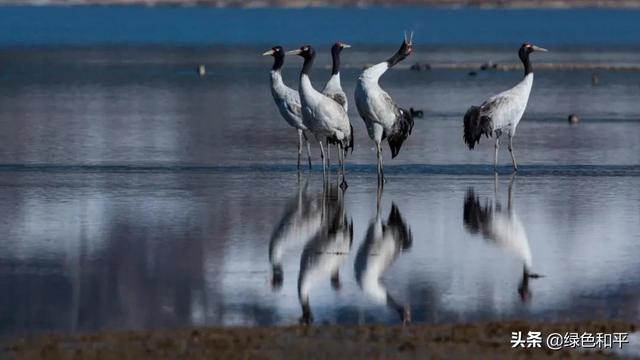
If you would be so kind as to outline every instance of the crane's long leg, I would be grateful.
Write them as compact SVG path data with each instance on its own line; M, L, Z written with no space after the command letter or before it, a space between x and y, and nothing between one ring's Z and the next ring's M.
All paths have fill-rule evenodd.
M378 182L376 197L376 217L380 216L381 206L381 202L383 190L383 186L382 183Z
M376 163L377 175L378 179L378 183L380 183L380 153L378 144L376 142L376 159L377 157Z
M308 164L310 171L312 167L311 157L310 144L309 140L304 132L302 132L303 137L306 143L306 148L308 160Z
M514 172L511 177L510 180L508 190L508 210L510 215L511 215L512 209L512 196L514 184L515 183L516 173Z
M327 145L327 168L330 173L331 169L331 162L330 164L331 157L330 152L331 154L331 146L328 142Z
M509 144L508 148L511 155L514 171L516 171L518 170L514 152L513 149L512 141L513 137L512 135L509 135Z
M382 183L385 183L386 181L384 174L384 167L382 151L382 145L380 145L380 163Z
M323 171L323 179L326 183L327 178L326 175L326 165L324 148L322 142L323 141L319 141L320 148L321 152L322 165Z
M382 160L382 151L381 144L380 142L376 142L377 160L378 179L378 183L380 184L384 183L384 174Z
M346 183L345 170L344 161L345 161L344 157L344 153L343 146L340 142L338 145L338 151L339 159L341 167L342 175L342 181L340 185L344 192L348 186L347 181Z
M308 165L310 171L312 168L311 154L310 147L310 143L307 139L306 144L308 160Z
M303 134L302 130L299 129L297 130L298 134L298 146L297 148L298 152L297 167L298 173L300 170L300 166L302 150L302 134Z
M499 136L496 136L495 148L494 161L494 171L497 171L498 164L498 160L499 142Z

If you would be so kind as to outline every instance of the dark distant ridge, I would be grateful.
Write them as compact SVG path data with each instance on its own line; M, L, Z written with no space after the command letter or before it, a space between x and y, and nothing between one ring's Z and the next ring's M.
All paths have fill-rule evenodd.
M499 8L565 8L588 7L617 8L640 8L640 0L31 0L0 0L0 5L23 5L27 4L40 5L145 5L149 6L158 5L187 6L194 6L198 5L220 7L241 7L245 8L262 7L313 7L336 6L391 6L395 5L414 6L474 7Z

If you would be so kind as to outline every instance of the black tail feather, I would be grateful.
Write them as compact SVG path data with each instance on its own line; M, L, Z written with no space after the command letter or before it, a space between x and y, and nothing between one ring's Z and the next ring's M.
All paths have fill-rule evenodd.
M464 141L471 151L477 143L479 143L480 139L483 134L487 136L492 134L492 130L491 118L485 116L480 113L480 107L476 106L473 106L469 108L464 117Z
M392 153L392 158L394 158L399 154L401 147L403 143L408 137L411 133L414 123L413 116L411 112L401 108L399 108L399 116L398 116L390 134L388 134L387 139L390 149Z
M343 146L343 147L345 158L348 154L347 150L351 149L351 153L353 153L354 145L354 135L353 126L350 124L351 133L349 138L340 141L335 138L326 137L326 141L328 145L338 145L339 141Z

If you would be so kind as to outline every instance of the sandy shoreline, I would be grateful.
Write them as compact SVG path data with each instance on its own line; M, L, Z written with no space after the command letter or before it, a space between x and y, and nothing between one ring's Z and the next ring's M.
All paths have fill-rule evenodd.
M475 358L493 358L497 356L513 358L569 357L604 358L614 357L613 353L598 351L584 353L573 350L562 350L554 351L547 348L512 348L510 342L512 331L540 331L544 334L574 332L608 333L636 331L634 324L620 321L590 321L555 323L517 321L470 324L466 325L435 325L419 324L407 326L302 326L241 328L196 328L172 331L132 331L104 332L80 335L46 335L4 341L1 352L10 359L223 359L248 358L271 359L331 358L336 359L359 358L423 358L428 355L434 358L463 358L471 355Z

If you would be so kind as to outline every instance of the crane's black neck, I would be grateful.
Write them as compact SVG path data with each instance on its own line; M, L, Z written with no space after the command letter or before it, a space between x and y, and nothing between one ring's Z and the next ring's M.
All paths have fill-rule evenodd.
M304 62L301 74L304 74L309 75L314 61L315 56L315 52L311 51L308 51L304 56Z
M523 49L519 52L519 56L524 66L524 76L526 76L531 73L533 73L533 68L530 59L529 55L530 53Z
M388 66L390 68L406 58L409 55L410 51L409 45L405 42L403 42L401 46L397 52L391 57L387 60Z
M278 71L283 67L285 55L281 52L277 52L279 53L274 54L274 63L272 69L274 71Z
M390 68L392 67L401 61L405 58L406 58L406 55L403 55L398 52L391 57L387 60L388 66Z
M333 60L332 73L330 74L334 75L338 74L340 70L340 57L341 47L339 46L334 45L331 52L332 54L332 62Z

